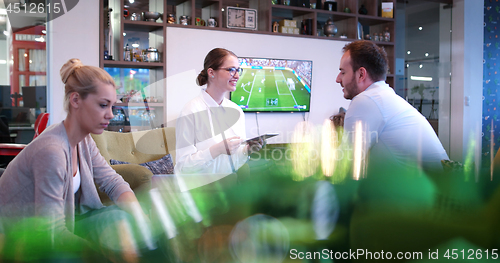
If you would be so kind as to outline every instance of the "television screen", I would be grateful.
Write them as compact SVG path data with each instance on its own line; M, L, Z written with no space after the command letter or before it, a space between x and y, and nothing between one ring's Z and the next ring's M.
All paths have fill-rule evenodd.
M256 58L240 57L238 60L243 71L237 83L236 90L232 92L229 99L241 107L244 112L288 112L293 111L308 112L310 109L311 85L312 77L312 61L280 59Z
M12 107L11 92L11 86L9 85L0 85L0 108L8 108Z
M31 108L46 108L47 103L46 102L46 86L24 86L26 87L22 87L22 88L24 107Z

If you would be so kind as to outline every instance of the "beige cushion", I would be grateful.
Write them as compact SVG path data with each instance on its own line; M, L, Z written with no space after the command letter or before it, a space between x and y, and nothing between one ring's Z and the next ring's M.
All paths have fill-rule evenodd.
M130 164L110 165L114 170L124 178L137 195L146 190L151 186L150 182L153 174L150 170L137 164L158 160L168 154L170 154L175 165L175 128L169 127L154 130L124 133L105 131L99 135L91 134L101 154L109 164L110 159L112 159L129 162ZM110 201L106 194L102 193L98 190L101 200L105 204L109 204ZM137 197L141 200L140 196Z
M175 128L171 127L152 130L134 132L128 133L124 133L105 131L102 134L98 135L93 134L92 136L103 157L108 161L112 159L138 164L147 162L157 160L170 153L175 164Z

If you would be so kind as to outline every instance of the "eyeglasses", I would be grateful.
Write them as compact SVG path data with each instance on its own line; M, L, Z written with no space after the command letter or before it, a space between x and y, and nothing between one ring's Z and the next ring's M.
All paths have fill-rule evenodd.
M243 71L243 68L238 68L232 67L230 68L220 68L223 69L229 72L232 77L233 75L233 78L236 73L237 71L239 75L241 75Z

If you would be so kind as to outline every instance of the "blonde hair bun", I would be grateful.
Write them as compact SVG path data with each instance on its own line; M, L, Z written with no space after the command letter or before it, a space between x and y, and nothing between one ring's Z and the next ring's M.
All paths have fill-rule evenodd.
M78 59L76 58L72 58L74 59L71 59L63 65L60 71L61 79L64 84L66 84L68 80L68 79L74 72L76 70L84 66L82 62Z
M81 96L82 100L86 98L88 94L94 94L98 92L99 84L104 84L111 85L116 88L116 85L112 77L103 69L98 67L87 65L83 65L80 59L74 58L69 60L61 67L60 71L61 79L64 84L65 96L64 103L64 107L67 112L69 112L69 100L70 96L73 92L77 92Z

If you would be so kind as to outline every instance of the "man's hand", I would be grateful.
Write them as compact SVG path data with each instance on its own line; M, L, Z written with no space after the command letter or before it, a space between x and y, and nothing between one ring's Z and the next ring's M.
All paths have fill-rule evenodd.
M343 127L344 125L344 121L346 113L345 112L341 112L339 113L331 116L330 119L333 123L335 127Z

